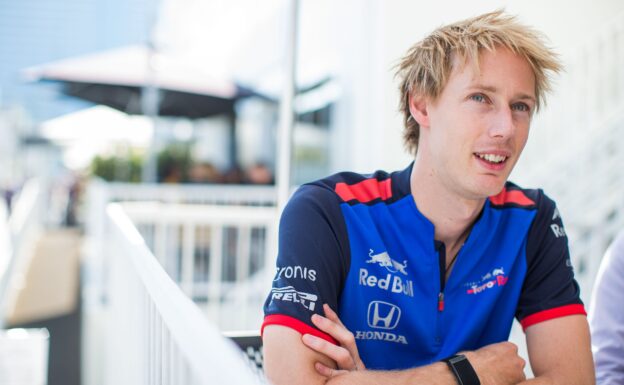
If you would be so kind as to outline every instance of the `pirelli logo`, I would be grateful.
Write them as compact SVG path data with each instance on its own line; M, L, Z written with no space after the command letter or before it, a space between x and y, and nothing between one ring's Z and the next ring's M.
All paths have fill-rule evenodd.
M314 311L316 303L318 296L314 294L302 292L298 291L291 286L280 288L276 288L272 289L271 296L272 301L276 300L288 302L298 303L305 308L311 311Z

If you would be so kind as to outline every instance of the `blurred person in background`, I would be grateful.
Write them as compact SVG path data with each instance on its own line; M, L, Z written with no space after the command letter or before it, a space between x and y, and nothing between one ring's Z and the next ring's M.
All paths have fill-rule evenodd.
M517 355L517 347L507 341L514 317L519 320L525 331L531 367L536 377L527 384L594 384L594 373L586 315L574 276L562 221L554 202L540 190L523 189L507 180L525 145L532 117L549 89L549 76L561 69L556 55L546 46L540 34L499 11L438 28L409 50L399 65L401 107L404 117L406 146L414 156L414 162L402 171L364 175L346 172L304 185L294 194L281 217L276 275L264 309L263 337L266 375L276 384L513 384L525 382L524 360Z
M229 184L240 184L244 183L245 177L245 173L239 165L233 165L224 172L222 176L222 183Z
M209 162L200 162L192 165L189 171L189 183L196 183L200 184L207 183L207 184L218 183L221 181L222 177L218 169L214 165Z
M624 232L621 232L605 253L597 276L592 296L589 319L592 339L592 349L595 363L597 383L601 385L624 385L624 302L623 298L624 290Z
M12 208L13 199L17 193L18 192L18 188L14 187L11 183L5 182L0 190L2 192L2 196L5 201L8 212L9 214Z
M262 162L256 162L246 170L246 179L247 183L252 184L274 184L274 178L272 172L266 164Z

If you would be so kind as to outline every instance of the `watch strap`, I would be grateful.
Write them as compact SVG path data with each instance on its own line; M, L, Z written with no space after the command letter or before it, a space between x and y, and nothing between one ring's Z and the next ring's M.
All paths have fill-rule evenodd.
M474 369L465 355L461 354L458 354L443 360L449 367L451 371L454 375L459 385L480 385L480 381Z

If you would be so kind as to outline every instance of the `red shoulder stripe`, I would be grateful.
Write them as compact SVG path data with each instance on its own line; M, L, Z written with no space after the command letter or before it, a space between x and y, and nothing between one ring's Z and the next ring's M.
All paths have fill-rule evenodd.
M336 345L338 345L338 341L329 335L295 318L289 316L278 314L270 315L265 317L261 329L261 335L263 335L264 328L269 325L280 325L288 327L293 329L297 331L303 335L306 334L311 334L326 340L327 341Z
M548 320L571 315L587 315L584 306L581 304L570 304L538 312L530 315L521 320L520 323L525 331L529 326Z
M385 200L392 196L391 182L391 178L379 182L377 179L367 179L361 182L355 184L349 185L343 182L335 184L335 192L346 202L350 201L354 199L362 203L368 202L378 198Z
M535 202L529 198L520 190L508 190L505 188L497 195L488 197L492 204L497 205L503 205L507 203L512 203L517 204L523 206L530 206L535 204Z

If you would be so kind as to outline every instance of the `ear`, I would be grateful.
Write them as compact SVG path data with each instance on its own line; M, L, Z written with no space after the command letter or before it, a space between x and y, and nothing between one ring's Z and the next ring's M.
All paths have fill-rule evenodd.
M419 124L420 127L429 127L430 125L429 117L427 109L427 105L428 105L426 97L415 95L409 95L409 107L410 113L415 121Z

